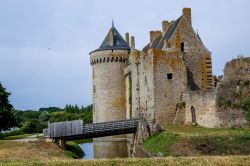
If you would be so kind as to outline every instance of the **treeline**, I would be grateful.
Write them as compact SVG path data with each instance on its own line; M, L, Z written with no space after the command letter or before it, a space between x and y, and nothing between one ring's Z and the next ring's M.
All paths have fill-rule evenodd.
M48 122L59 122L64 121L79 120L83 120L84 123L92 123L92 105L85 107L82 106L80 107L76 105L67 105L63 108L53 107L44 108L40 108L39 111L28 110L24 111L20 110L15 110L15 116L17 119L18 127L20 127L24 133L37 133L42 132L42 129L47 128L48 124Z
M13 107L9 101L9 96L11 95L0 82L0 138L7 136L20 134L27 133L38 133L42 132L42 130L48 126L48 122L55 122L75 120L82 120L86 123L92 123L92 105L85 107L80 107L76 105L67 105L63 108L53 107L44 108L40 108L39 111L29 110L17 110ZM11 132L5 132L13 129L16 130ZM16 128L20 128L17 131Z

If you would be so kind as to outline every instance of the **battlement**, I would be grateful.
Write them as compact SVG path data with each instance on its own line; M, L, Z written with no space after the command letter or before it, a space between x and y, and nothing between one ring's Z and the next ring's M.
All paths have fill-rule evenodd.
M93 59L91 61L91 65L99 64L103 63L107 63L118 62L124 63L129 59L122 57L115 57L111 56L113 57L104 57Z

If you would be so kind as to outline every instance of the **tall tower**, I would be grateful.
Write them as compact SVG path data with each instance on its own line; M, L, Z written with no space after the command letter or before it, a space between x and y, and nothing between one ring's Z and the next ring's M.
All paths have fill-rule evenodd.
M99 48L95 50L90 53L90 60L93 67L93 114L93 123L112 121L121 120L125 120L126 116L125 99L125 83L124 70L127 61L130 48L114 26L113 24L107 35Z
M113 23L107 35L99 48L95 50L90 53L90 60L93 67L93 123L104 122L122 120L126 120L126 95L125 82L124 69L127 64L130 47L125 41L114 26ZM95 158L104 158L123 157L127 157L128 153L127 148L127 144L126 140L124 136L112 136L110 137L98 138L94 139L94 154Z

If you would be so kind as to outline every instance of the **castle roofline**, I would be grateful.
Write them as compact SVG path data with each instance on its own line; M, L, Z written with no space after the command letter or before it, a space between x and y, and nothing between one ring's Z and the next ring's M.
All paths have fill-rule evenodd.
M159 36L155 38L151 46L150 43L146 45L143 49L144 52L146 52L151 48L159 48L161 49L164 45L164 40L169 40L171 38L180 22L180 21L183 17L183 16L182 14L179 18L171 23L168 29L163 36Z
M91 52L90 53L90 54L94 52L108 50L130 50L130 46L128 44L123 38L113 24L112 25L112 26L109 31L104 40L99 48Z

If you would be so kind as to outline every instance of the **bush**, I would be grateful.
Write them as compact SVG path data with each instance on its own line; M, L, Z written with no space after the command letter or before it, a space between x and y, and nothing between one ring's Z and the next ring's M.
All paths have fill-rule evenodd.
M4 133L0 133L0 139L11 136L14 136L23 134L23 131L21 130L17 130L13 131Z
M37 133L42 131L40 124L38 120L34 119L35 120L30 120L25 122L21 129L23 129L21 130L25 133Z
M84 154L85 155L83 151L80 146L76 143L72 141L68 141L66 147L69 152L72 152L67 154L69 155L69 156L73 158L78 159L83 158Z
M247 121L250 123L250 96L246 101L244 105L244 107L243 107L246 112L245 111Z

